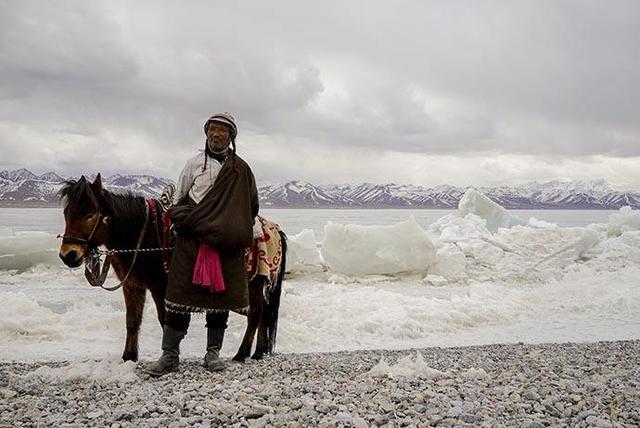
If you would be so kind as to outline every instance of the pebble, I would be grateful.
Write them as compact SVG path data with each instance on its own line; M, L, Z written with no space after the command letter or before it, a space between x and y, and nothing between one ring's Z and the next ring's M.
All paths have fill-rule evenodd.
M213 374L203 369L199 359L183 360L179 371L158 379L150 379L143 371L144 362L139 365L137 380L123 385L106 381L52 381L26 376L40 367L64 367L68 362L27 363L17 362L0 363L0 426L99 426L130 427L144 425L152 427L204 427L225 426L258 428L275 427L337 426L362 428L374 426L522 426L533 428L548 426L638 426L639 403L629 398L640 396L640 380L637 375L637 366L627 362L640 360L640 340L581 344L513 345L495 345L460 348L430 348L420 350L426 365L445 374L435 379L418 376L384 378L372 377L367 373L383 356L390 366L415 351L365 351L318 354L283 354L241 364L231 364L224 372ZM481 370L492 374L481 381L467 374Z
M539 394L536 392L532 390L528 390L522 395L526 398L533 401L538 401L540 398Z
M244 412L244 417L248 419L252 419L259 418L269 413L273 410L272 408L268 406L258 405L253 405L253 406L248 409L248 410Z

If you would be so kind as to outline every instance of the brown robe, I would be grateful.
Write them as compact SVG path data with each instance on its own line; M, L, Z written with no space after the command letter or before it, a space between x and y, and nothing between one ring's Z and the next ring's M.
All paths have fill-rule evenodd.
M258 212L258 194L253 174L246 162L236 155L231 155L223 164L213 186L198 205L189 200L172 207L169 212L178 234L170 268L165 302L167 310L178 312L196 312L216 310L230 310L246 308L249 304L248 295L248 281L245 266L245 248L251 245L253 241L252 225ZM219 252L225 284L225 291L213 293L206 288L192 284L193 274L199 246L202 241Z

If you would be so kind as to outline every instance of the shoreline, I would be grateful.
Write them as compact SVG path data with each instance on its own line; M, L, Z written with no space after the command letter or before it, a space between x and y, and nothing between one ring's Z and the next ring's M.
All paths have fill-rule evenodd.
M232 364L222 373L209 373L202 368L199 359L184 359L178 372L156 379L150 378L142 371L148 360L138 364L100 361L41 363L1 362L0 367L0 427L44 424L90 426L228 426L416 426L476 426L513 425L534 427L553 426L623 426L640 424L640 340L591 343L503 344L464 347L392 350L346 351L333 353L277 354L263 361ZM379 364L382 356L387 364Z

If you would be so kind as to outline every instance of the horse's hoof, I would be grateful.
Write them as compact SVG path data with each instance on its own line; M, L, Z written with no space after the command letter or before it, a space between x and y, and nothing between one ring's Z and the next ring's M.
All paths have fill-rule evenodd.
M258 353L258 351L251 356L251 359L258 360L259 360L263 359L264 355L262 352Z
M136 351L125 351L122 356L123 361L125 362L130 361L137 362L138 360L138 352Z

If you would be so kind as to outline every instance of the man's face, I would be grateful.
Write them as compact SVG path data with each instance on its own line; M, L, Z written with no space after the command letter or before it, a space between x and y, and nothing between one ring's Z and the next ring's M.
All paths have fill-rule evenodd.
M208 126L207 133L207 142L212 150L217 152L225 149L227 146L229 138L229 129L224 125L217 123L213 123Z

